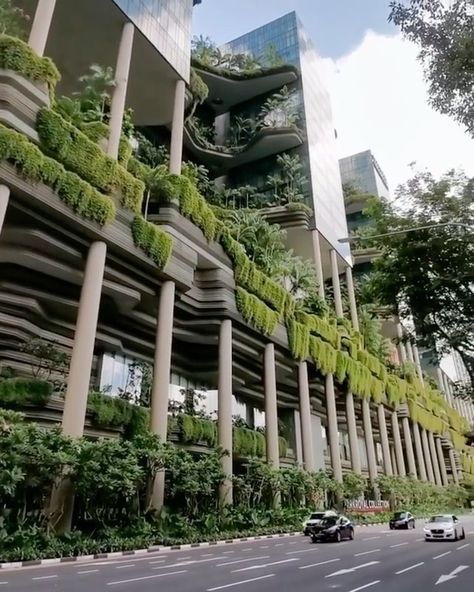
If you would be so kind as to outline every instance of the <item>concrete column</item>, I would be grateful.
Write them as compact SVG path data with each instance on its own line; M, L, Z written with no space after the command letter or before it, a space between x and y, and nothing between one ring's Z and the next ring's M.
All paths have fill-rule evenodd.
M29 36L28 43L30 46L39 56L43 56L52 20L56 2L56 0L38 0L38 2Z
M390 450L391 458L393 473L394 475L398 475L397 461L396 460L395 448L394 446L390 446Z
M371 421L370 404L368 400L364 398L362 401L363 422L367 454L369 478L372 484L377 478L377 465L373 435L372 425Z
M224 450L228 452L228 455L223 456L221 462L222 468L226 478L222 484L220 490L220 500L222 504L232 504L232 477L233 467L232 456L233 452L232 445L233 444L232 421L232 324L231 320L227 319L221 322L219 337L219 351L218 392L218 445Z
M349 265L346 268L346 281L348 292L350 306L350 310L351 320L353 327L356 331L359 331L359 325L358 314L353 281L352 269Z
M175 283L167 280L161 287L157 315L157 325L155 337L154 365L151 398L151 408L150 427L152 432L160 437L164 443L167 439L168 404L169 398L173 327L174 315ZM156 476L153 485L151 505L155 510L161 509L164 502L165 474L161 470Z
M452 393L449 384L447 376L443 373L442 374L442 379L444 386L444 391L447 399L449 403L452 407L454 407L454 403Z
M413 446L410 428L410 422L408 417L404 417L402 420L405 442L405 448L407 455L409 474L417 478L417 473L414 455Z
M95 242L90 245L86 263L75 331L62 419L62 429L66 435L74 437L82 437L89 389L95 341L107 251L107 245L103 242Z
M409 362L414 364L415 362L412 343L409 339L405 344L406 346L407 357Z
M413 429L413 436L418 467L418 473L422 481L427 481L427 471L425 463L426 452L424 457L420 433L420 429L418 423L414 422L412 423ZM429 458L426 461L428 462Z
M277 398L274 343L268 343L265 348L264 355L264 378L265 400L266 444L266 454L267 462L272 465L274 469L279 469L279 452L278 429Z
M385 475L389 476L393 475L392 461L391 460L386 421L385 413L385 409L383 404L379 404L377 408L378 420L381 439L382 452L383 456L384 470Z
M185 97L185 82L179 79L176 83L174 100L170 150L170 158L169 169L170 173L179 175L181 172L182 158L184 121Z
M445 487L449 484L446 465L443 448L441 442L441 438L437 437L435 439L437 455L441 473L442 482Z
M5 185L0 185L0 234L1 234L3 227L5 217L9 201L10 193L10 189Z
M433 434L430 430L428 433L428 439L430 452L434 471L435 482L439 487L443 484L442 482L441 473L437 456L436 447Z
M303 361L298 363L299 402L300 408L300 417L304 468L311 472L315 471L312 431L310 401L307 363Z
M453 448L450 448L449 453L449 455L451 467L453 478L453 480L456 485L459 484L459 478L457 469L456 464L454 450Z
M424 381L421 363L421 361L418 348L416 344L413 344L413 351L416 369L420 380L423 384Z
M354 406L354 398L352 393L348 392L346 395L346 417L348 429L349 440L351 459L351 468L354 473L361 474L361 464L356 422Z
M435 481L434 473L429 446L428 438L426 430L422 428L421 432L421 436L424 456L426 463L427 475L430 482L434 483Z
M331 265L332 277L332 281L334 296L334 301L336 316L339 317L343 317L343 310L341 292L339 274L337 259L337 254L335 250L331 248L330 253Z
M335 392L333 374L327 374L325 378L325 390L327 410L329 446L330 446L331 462L334 478L337 481L342 482L342 468L339 441Z
M392 427L394 442L396 459L398 475L402 476L406 476L406 470L403 452L398 415L396 411L392 411Z
M324 280L324 275L323 270L320 243L319 232L316 228L312 232L312 239L314 260L315 262L316 274L318 285L318 290L319 296L323 299L325 299Z
M398 349L400 358L402 364L406 362L407 360L407 353L405 345L402 340L403 338L403 332L402 327L400 323L398 323L397 326L397 336L399 341L398 345Z
M109 127L109 136L107 148L107 154L113 158L117 159L119 151L119 147L122 131L122 126L127 90L134 35L134 25L129 22L124 24L122 31L114 76L115 81L115 85L112 96L111 105Z

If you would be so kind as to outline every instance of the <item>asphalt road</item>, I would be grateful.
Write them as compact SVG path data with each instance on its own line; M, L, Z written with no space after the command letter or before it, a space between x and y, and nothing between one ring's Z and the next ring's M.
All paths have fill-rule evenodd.
M467 537L463 541L426 543L423 539L423 523L419 521L415 530L393 532L384 527L357 527L355 540L341 543L311 544L308 537L277 538L176 551L166 551L108 560L94 560L78 564L65 564L0 571L0 588L13 592L149 592L217 592L221 590L240 592L330 592L358 592L362 590L373 592L474 592L474 516L462 518Z

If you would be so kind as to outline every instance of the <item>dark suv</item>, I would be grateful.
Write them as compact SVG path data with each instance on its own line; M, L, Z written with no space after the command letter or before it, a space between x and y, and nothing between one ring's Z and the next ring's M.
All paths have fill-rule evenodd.
M312 543L329 541L338 542L344 539L354 540L354 527L350 520L343 516L332 516L323 519L320 523L312 528L310 534Z
M413 516L410 512L404 511L398 511L400 512L395 512L389 522L390 529L406 529L415 528L415 520Z

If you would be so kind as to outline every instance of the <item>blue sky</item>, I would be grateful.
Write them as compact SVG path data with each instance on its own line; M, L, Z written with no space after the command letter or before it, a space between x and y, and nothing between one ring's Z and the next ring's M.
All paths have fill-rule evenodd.
M382 34L390 34L396 32L393 26L387 22L389 0L202 0L202 4L195 7L194 14L194 34L211 37L217 44L226 42L295 9L313 40L314 45L322 56L336 59L349 52L362 41L365 32L369 29Z

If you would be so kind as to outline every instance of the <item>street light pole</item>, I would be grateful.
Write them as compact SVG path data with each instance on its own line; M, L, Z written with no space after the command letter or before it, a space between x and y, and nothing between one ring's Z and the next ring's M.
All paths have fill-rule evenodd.
M377 235L357 236L346 237L338 239L338 243L351 243L356 242L362 240L370 240L412 232L417 231L426 230L434 228L451 227L455 226L469 229L472 227L468 224L453 222L449 222L445 223L440 223L404 229L395 230L393 231Z

